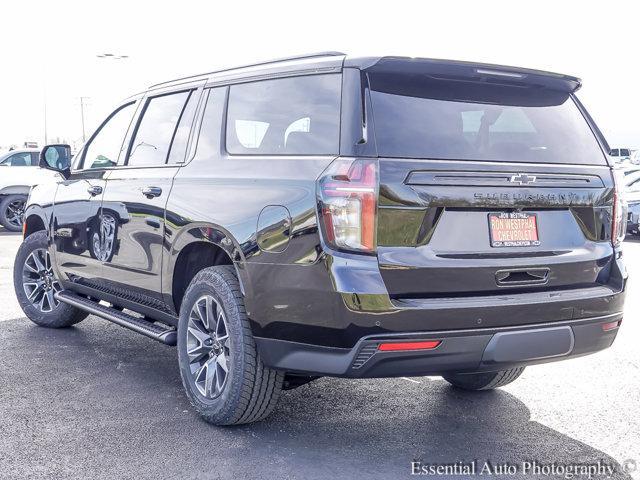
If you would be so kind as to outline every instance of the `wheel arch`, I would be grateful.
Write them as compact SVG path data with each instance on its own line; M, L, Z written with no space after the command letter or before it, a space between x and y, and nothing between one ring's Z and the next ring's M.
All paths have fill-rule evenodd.
M46 225L44 219L37 214L32 214L25 217L24 238L25 238L34 233L42 230L46 230Z
M179 313L181 302L187 287L197 272L207 267L221 265L234 265L242 293L246 296L246 289L248 281L245 270L242 266L244 262L244 256L238 243L226 230L210 225L202 224L195 226L191 226L178 234L168 252L167 259L163 273L163 290L166 303L174 308L176 313Z
M42 230L47 230L48 232L49 220L48 209L43 208L40 204L31 204L26 207L24 215L25 228L24 233L24 239L35 232Z

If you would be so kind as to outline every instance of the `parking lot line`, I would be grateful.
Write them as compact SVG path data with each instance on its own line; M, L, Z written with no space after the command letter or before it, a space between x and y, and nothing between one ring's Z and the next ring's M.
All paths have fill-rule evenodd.
M401 377L401 378L410 382L416 383L419 384L422 382L409 378L405 377Z

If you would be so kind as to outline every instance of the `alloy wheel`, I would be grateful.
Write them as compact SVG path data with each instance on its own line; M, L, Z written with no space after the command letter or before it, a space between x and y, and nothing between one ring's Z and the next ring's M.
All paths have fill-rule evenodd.
M187 334L187 352L192 379L200 394L209 399L217 398L223 392L229 373L230 349L228 329L225 315L221 305L215 298L208 294L199 298L195 303L189 315Z
M8 223L13 226L19 229L21 228L23 223L25 202L22 200L16 200L9 203L8 204L5 211L5 217Z
M25 261L23 267L23 288L28 300L39 310L44 313L49 313L59 305L59 301L53 296L63 288L55 277L52 266L49 252L45 249L41 248L31 252Z

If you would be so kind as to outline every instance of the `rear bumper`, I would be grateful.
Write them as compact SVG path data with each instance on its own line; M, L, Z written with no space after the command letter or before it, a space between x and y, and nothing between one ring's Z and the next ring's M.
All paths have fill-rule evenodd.
M427 334L445 332L452 337L470 331L483 332L487 335L502 328L529 328L545 324L553 326L609 316L623 311L627 275L622 258L622 252L617 251L608 268L608 283L561 290L536 288L523 292L502 291L487 295L420 298L391 298L382 279L376 256L326 254L322 260L311 265L287 265L246 263L242 271L250 281L245 281L245 302L254 337L334 348L339 352L350 351L364 340L387 335L412 335L416 332Z
M573 358L603 350L612 344L619 328L604 330L603 325L621 321L622 313L604 316L567 322L503 328L374 335L364 337L352 348L338 348L265 338L256 338L257 347L264 363L273 368L301 374L359 378L437 375L458 372L479 372L494 371ZM402 351L379 351L379 345L383 343L421 340L437 340L441 343L432 350Z

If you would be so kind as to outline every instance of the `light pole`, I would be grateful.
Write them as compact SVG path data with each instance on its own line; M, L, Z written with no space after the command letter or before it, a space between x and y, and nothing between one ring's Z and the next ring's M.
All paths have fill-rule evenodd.
M89 97L80 96L80 107L81 111L82 131L82 139L83 143L86 142L85 123L85 117L84 113L85 101L89 99Z
M44 108L44 142L45 146L48 142L47 127L47 106L46 91L45 89Z

